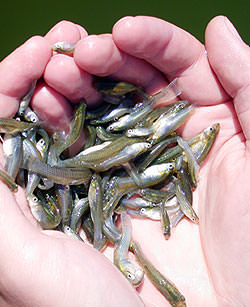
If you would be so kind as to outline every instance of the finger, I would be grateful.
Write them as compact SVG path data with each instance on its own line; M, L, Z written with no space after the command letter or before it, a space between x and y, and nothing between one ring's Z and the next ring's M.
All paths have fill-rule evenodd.
M0 117L12 117L17 111L20 100L29 90L33 80L39 79L42 75L46 65L51 57L51 48L48 43L44 38L37 36L31 38L13 52L0 63Z
M54 131L65 130L68 126L71 116L72 112L72 108L66 98L53 89L43 82L40 82L37 86L31 101L31 105L34 110L45 127Z
M157 18L146 16L137 16L135 17L127 17L122 19L115 24L113 28L113 38L119 49L133 56L143 59L164 73L170 81L179 76L178 84L183 93L182 97L200 105L215 104L224 100L228 97L218 82L209 65L204 47L200 42L187 32L163 20Z
M73 102L79 101L79 99L84 98L86 99L87 103L91 104L95 102L100 99L99 93L92 87L93 76L78 67L75 62L73 58L63 54L59 54L52 57L46 67L44 74L44 79L47 84L55 90Z
M165 78L160 72L145 61L126 54L117 48L110 34L106 34L104 35L91 35L79 42L76 47L74 54L74 59L78 66L92 74L99 76L107 76L139 85L144 87L147 91L151 93L156 91L167 84L167 80Z
M221 83L230 96L234 99L234 104L236 112L246 138L248 141L250 138L250 106L249 102L250 88L250 48L242 40L236 30L227 18L223 16L217 16L208 25L206 31L206 47L208 51L208 57L213 69Z
M0 232L4 238L0 247L0 251L1 259L5 259L5 263L9 258L11 251L17 250L18 248L22 249L24 243L25 237L32 233L35 235L39 233L39 228L31 224L22 212L21 208L17 204L14 196L7 187L2 183L0 183L0 217L1 215ZM6 262L5 265L9 265Z
M85 37L88 35L86 30L82 27L81 26L68 21L63 20L56 24L44 37L47 40L52 44L62 41L67 42L74 43L78 42L81 38Z

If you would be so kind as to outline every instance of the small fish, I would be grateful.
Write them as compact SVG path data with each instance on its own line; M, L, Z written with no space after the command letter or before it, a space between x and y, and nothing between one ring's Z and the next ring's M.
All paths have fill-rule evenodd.
M121 217L122 231L120 239L115 245L114 256L114 263L128 280L136 287L139 286L142 281L144 274L143 270L139 269L141 268L136 268L131 262L128 257L128 252L130 244L132 227L131 221L129 217L126 213L122 212Z
M178 307L182 307L186 306L185 300L184 296L180 293L174 284L159 272L145 256L142 252L140 247L138 243L134 241L130 241L130 249L132 250L136 257L138 261L144 270L148 277L156 287L164 296L169 302L172 306Z
M93 174L92 177L89 187L88 196L88 200L90 209L91 217L93 221L94 227L94 247L99 250L102 248L103 244L103 236L102 232L103 224L103 202L102 204L103 198L103 194L100 175L96 174Z
M38 197L32 194L28 194L27 197L28 203L32 213L35 219L39 222L40 226L44 229L52 229L56 228L59 224L61 220L61 217L59 209L55 205L53 201L48 201L50 202L44 201L42 204L42 201L38 199Z
M76 43L67 42L63 41L59 41L61 42L57 42L52 45L52 50L53 50L57 52L65 54L72 55L74 51Z
M39 125L39 123L35 122L36 123L31 123L20 121L14 120L16 119L4 118L0 118L0 133L14 134L28 130L33 128Z
M19 107L17 114L20 116L23 116L25 111L27 108L30 102L36 87L37 81L38 80L34 80L33 82L32 80L31 86L27 94L21 99Z
M18 188L17 184L16 184L11 176L9 176L9 174L2 170L0 170L0 180L5 183L12 192L17 192Z

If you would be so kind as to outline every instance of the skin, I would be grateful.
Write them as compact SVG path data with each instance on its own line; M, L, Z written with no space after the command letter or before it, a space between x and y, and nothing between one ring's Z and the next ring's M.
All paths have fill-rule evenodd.
M80 26L63 21L44 37L33 37L7 57L0 65L0 107L1 117L12 117L17 109L19 99L26 94L33 79L38 79L44 74L44 83L39 87L46 99L39 100L39 91L30 104L39 109L39 114L46 114L46 124L55 126L55 119L65 115L59 126L63 129L70 117L71 107L67 100L77 101L79 92L91 104L98 103L100 96L91 86L91 74L116 78L143 86L151 94L167 85L167 81L178 77L178 85L182 90L181 99L186 99L196 104L196 110L181 130L184 139L190 138L212 123L219 122L221 129L213 148L200 170L198 185L194 195L194 208L198 211L200 222L199 226L185 220L181 221L166 243L157 222L133 219L133 238L139 242L145 254L161 273L167 276L184 295L188 306L248 306L250 301L250 277L249 252L250 246L249 199L250 195L248 180L250 168L249 149L250 127L250 107L249 103L250 87L250 51L225 16L217 16L208 24L205 34L205 46L185 31L165 21L152 17L138 16L121 19L113 28L113 34L87 36ZM14 197L5 185L0 183L0 234L1 238L0 253L0 306L43 306L47 305L70 306L112 306L142 306L140 299L133 288L105 257L89 246L55 231L42 231L32 220L21 190ZM167 306L166 301L146 277L139 293L147 306ZM52 59L50 45L58 41L77 42L74 56L58 55L58 60ZM62 75L61 68L67 56L65 67ZM107 248L106 255L111 257L112 251ZM75 269L69 269L69 261ZM154 240L148 240L154 233ZM50 102L52 108L46 108Z

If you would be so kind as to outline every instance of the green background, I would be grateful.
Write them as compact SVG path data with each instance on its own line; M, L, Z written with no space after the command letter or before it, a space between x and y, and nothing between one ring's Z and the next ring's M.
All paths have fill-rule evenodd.
M22 1L8 1L1 3L0 18L0 35L1 39L0 50L0 60L3 58L32 35L44 35L54 24L63 19L78 23L85 27L90 34L96 34L106 32L111 32L113 24L120 18L127 15L149 15L159 17L175 24L190 32L203 42L204 40L204 31L207 24L215 15L226 15L234 24L245 41L250 44L250 30L249 25L250 1L238 1L234 0L216 1L161 1L142 0L110 1L79 0L71 1Z

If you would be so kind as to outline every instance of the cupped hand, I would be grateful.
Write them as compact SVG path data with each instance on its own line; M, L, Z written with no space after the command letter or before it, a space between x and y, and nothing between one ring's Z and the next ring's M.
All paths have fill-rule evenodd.
M187 32L165 21L152 17L138 16L136 17L126 17L117 22L113 28L112 39L109 35L91 36L79 42L73 58L80 67L95 75L103 76L110 75L115 78L129 81L145 87L148 92L153 93L177 77L179 87L182 91L181 99L188 99L196 106L196 110L182 129L183 138L190 138L211 124L219 122L221 127L220 132L210 153L200 171L198 187L194 193L194 206L199 213L200 225L195 225L186 220L182 221L174 231L170 239L165 242L158 223L133 219L133 237L140 242L144 251L154 264L177 285L179 289L186 297L188 306L243 306L250 302L248 287L250 283L249 276L249 259L250 241L246 236L249 230L249 190L248 186L249 160L249 146L248 140L250 135L248 114L250 109L248 101L249 83L249 67L250 55L249 46L244 43L228 19L223 16L216 17L208 24L205 35L205 46ZM156 306L165 306L166 302L158 294L146 279L140 293L144 301Z
M70 238L63 233L51 230L43 231L34 220L27 205L23 190L19 186L18 193L14 194L1 181L0 186L0 233L1 238L0 251L0 306L7 306L143 306L141 299L133 288L113 264L105 257L91 246ZM32 37L0 63L0 117L11 117L16 113L20 99L27 93L33 80L40 79L32 100L31 105L48 129L65 129L70 121L73 106L69 101L73 103L84 97L90 105L101 97L92 87L92 76L87 72L79 68L75 63L73 57L60 54L52 57L51 45L56 42L63 41L75 43L88 35L82 27L69 22L63 21L58 24L44 37ZM3 163L3 154L1 149L1 160Z
M63 129L69 120L72 108L68 101L75 102L83 96L90 105L99 100L99 94L91 87L92 75L109 76L142 85L152 94L176 77L182 92L181 98L189 100L197 106L196 111L185 125L182 132L184 138L190 138L212 123L220 122L221 130L212 151L200 171L198 187L195 192L194 207L199 211L200 227L184 219L173 232L171 238L166 242L161 232L159 223L133 219L133 236L141 245L144 252L160 271L173 281L186 298L188 306L216 306L217 302L226 306L240 306L250 301L248 289L249 277L248 253L250 242L244 234L248 231L248 189L247 185L248 163L248 142L247 95L249 80L249 48L238 36L224 17L217 17L207 26L205 47L188 33L158 18L138 16L124 18L114 26L113 35L88 36L85 30L79 26L68 22L59 23L43 38L34 36L0 64L0 109L2 117L14 115L21 97L27 92L32 81L43 76L32 101L32 106L48 127ZM99 306L140 306L141 302L132 287L104 256L89 246L75 241L56 231L43 231L33 222L21 191L14 197L2 183L0 187L1 234L3 238L0 251L1 285L0 290L2 303L8 305ZM150 306L166 306L167 302L146 278L139 291L145 303ZM52 56L50 45L58 41L78 42L73 57L61 55Z

